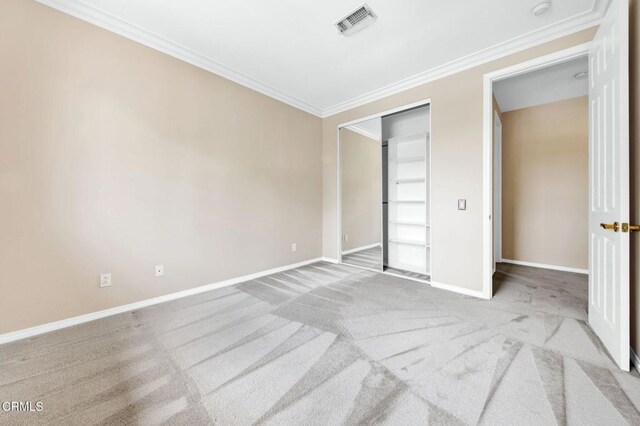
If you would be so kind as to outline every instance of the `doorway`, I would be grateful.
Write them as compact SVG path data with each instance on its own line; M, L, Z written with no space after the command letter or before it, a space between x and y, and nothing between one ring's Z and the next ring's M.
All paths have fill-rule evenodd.
M613 0L592 42L561 51L484 75L483 208L483 295L487 298L493 297L494 217L493 159L494 155L493 120L493 86L496 82L588 55L588 106L589 110L588 185L588 324L617 365L628 372L630 363L629 320L630 303L629 290L629 232L636 228L629 225L629 127L628 22L628 4L620 0Z
M494 198L494 267L499 262L585 274L588 272L588 158L589 135L588 114L588 62L586 54L570 60L497 81L493 85L494 107Z
M423 101L338 125L338 226L339 262L423 282L430 282L431 270L431 231L430 196L431 190L430 157L430 101Z

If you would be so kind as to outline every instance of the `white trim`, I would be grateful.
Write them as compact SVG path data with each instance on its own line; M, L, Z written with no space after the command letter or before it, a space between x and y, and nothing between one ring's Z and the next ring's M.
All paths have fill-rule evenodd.
M336 264L340 264L339 263L338 259L327 257L322 257L321 260L325 262Z
M252 78L189 48L136 25L80 0L35 0L40 3L129 39L225 78L246 87L318 117L322 116L322 109L294 96L265 83Z
M431 98L427 98L421 100L380 112L376 113L363 117L338 124L338 129L356 124L373 119L378 118L389 115L399 112L431 104Z
M348 127L348 130L352 131L361 135L367 138L372 139L378 142L382 141L381 140L381 136L379 136L366 130L359 127L356 126L358 125L355 125Z
M376 247L380 247L382 245L379 243L374 243L376 244L372 244L355 248L348 250L342 252L342 255L350 254L355 252L372 248Z
M640 359L631 346L630 348L630 357L632 365L636 368L637 371L640 371Z
M502 259L501 263L506 263L524 266L539 268L561 271L568 272L583 274L588 274L588 269L575 268L555 265L545 264L523 261L508 259Z
M488 299L482 291L473 290L453 285L442 283L431 281L431 285L436 288L461 294L483 299Z
M545 27L478 51L450 62L422 72L388 85L339 103L323 110L322 118L325 118L366 104L404 91L460 72L536 46L600 24L609 4L609 0L594 0L592 10Z
M341 170L341 162L342 160L340 144L340 132L341 126L337 126L336 149L336 164L337 168L336 173L337 177L336 181L337 189L337 228L337 247L338 258L337 256L338 263L342 263L342 192L341 185L342 181Z
M493 244L493 222L492 218L493 200L493 189L492 185L493 169L493 155L492 151L493 143L493 82L541 68L560 63L588 54L591 47L591 42L579 45L543 56L483 75L483 211L482 215L483 221L482 225L483 275L482 279L483 289L483 297L487 299L491 298L493 294L493 264L492 260Z
M217 282L161 296L86 314L33 327L3 334L0 334L0 344L8 343L53 331L77 325L91 321L114 315L186 297L255 279L322 261L333 261L322 258L315 258L309 260L276 268Z
M494 119L494 129L500 129L499 133L494 134L494 146L495 150L493 154L496 161L493 168L494 187L496 191L494 203L496 209L493 213L494 225L494 250L493 254L494 260L493 271L495 274L496 264L502 260L502 173L502 124L498 112L495 110Z

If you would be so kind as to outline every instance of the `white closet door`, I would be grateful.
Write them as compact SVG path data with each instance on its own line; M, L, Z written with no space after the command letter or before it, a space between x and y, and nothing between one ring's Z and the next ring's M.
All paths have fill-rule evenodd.
M392 138L388 140L388 212L388 266L419 273L428 274L429 252L428 236L429 220L428 216L427 167L428 162L427 133L420 133L415 135Z

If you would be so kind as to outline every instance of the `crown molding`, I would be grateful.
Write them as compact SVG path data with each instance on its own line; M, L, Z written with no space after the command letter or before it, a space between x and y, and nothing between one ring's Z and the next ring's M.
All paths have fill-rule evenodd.
M200 68L208 71L277 100L318 117L322 116L322 110L294 96L247 76L195 51L138 26L79 0L35 0L37 2L112 32Z
M591 10L545 27L478 51L450 62L411 76L396 82L323 109L322 119L407 90L442 78L498 59L554 40L600 24L611 0L594 0Z
M611 0L594 0L591 10L545 27L511 39L401 80L326 108L319 107L250 77L218 62L213 59L100 9L79 0L34 0L37 2L112 32L227 79L301 110L321 118L325 118L371 102L480 65L599 24Z

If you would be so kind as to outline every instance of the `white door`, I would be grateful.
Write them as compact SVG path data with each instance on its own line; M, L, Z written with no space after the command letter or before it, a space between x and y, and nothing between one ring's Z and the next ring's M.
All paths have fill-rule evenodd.
M589 234L589 323L619 367L628 371L630 358L629 337L629 233L622 230L622 224L629 221L629 149L628 74L628 0L613 0L595 37L592 50L589 55L589 112L590 116L589 143Z

